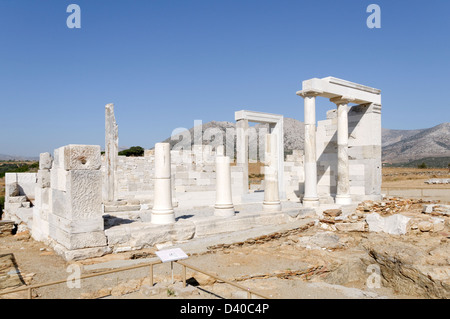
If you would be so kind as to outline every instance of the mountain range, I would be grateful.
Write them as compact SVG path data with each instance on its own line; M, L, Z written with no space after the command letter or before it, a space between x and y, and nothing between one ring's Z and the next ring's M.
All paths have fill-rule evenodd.
M382 129L382 158L383 162L392 163L401 163L416 160L427 157L450 157L450 123L443 123L431 128L411 130ZM284 118L284 137L285 151L296 149L303 149L304 141L304 123L292 118ZM235 129L235 123L231 122L222 122L213 121L203 124L202 133L219 129L222 133L224 139L226 130ZM252 154L252 148L261 147L256 134L250 134L249 138L250 154ZM186 142L180 138L168 138L163 142L170 143L172 147L181 141ZM254 126L257 132L261 128L268 128L268 126L263 124L257 124ZM188 130L192 138L194 135L194 127ZM194 142L200 143L200 139ZM226 141L230 143L235 141ZM194 144L193 139L191 144ZM206 143L204 139L203 143Z
M428 157L450 157L450 123L443 123L430 128L409 130L382 129L382 160L386 163L404 163ZM233 143L228 146L235 145L235 140L225 140L227 130L230 132L235 129L235 123L223 121L212 121L202 125L202 135L196 136L197 140L178 137L167 138L164 142L170 143L172 147L176 145L186 147L195 143L200 143L200 138L203 138L203 143L206 143L205 139L210 135L210 141L220 138L220 134L227 143ZM284 141L286 153L295 149L303 149L304 141L304 123L292 118L284 118ZM258 148L262 149L262 140L258 140L258 133L262 127L268 130L268 124L257 124L253 126L255 130L249 137L250 154L257 154ZM16 156L0 154L0 160L38 160L38 157L30 157ZM192 138L194 136L195 127L188 130Z

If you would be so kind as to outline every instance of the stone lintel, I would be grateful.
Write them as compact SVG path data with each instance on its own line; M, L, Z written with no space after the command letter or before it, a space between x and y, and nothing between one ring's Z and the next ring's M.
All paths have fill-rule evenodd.
M322 91L321 96L329 99L340 96L347 96L355 99L351 102L358 104L373 103L381 105L381 97L380 90L333 77L320 78L315 78L303 81L302 86L302 92L314 91L318 92Z
M262 112L250 111L244 110L240 110L242 111L236 111L235 114L235 121L244 120L246 120L252 122L265 123L274 124L278 123L283 120L283 115L274 114Z

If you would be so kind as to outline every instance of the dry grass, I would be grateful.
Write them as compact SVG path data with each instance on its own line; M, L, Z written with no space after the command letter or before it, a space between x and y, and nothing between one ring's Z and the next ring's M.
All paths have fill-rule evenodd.
M431 168L427 169L411 168L400 168L388 167L382 169L382 187L400 187L398 186L407 187L434 188L450 188L450 184L427 184L424 182L432 178L450 178L450 173L448 169L442 168Z

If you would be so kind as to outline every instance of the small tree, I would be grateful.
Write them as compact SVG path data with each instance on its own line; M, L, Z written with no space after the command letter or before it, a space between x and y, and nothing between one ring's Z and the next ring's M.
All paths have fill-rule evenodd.
M143 156L144 154L144 148L143 148L139 146L134 146L126 150L124 150L118 153L118 155L121 155L129 157L130 156Z
M419 169L423 169L427 168L427 166L425 162L423 162L419 165L418 166Z

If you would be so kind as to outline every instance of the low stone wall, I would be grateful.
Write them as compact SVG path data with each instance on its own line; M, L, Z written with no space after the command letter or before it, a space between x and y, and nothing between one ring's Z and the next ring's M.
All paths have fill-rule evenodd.
M4 214L2 215L2 219L7 220L13 220L16 224L21 225L20 231L25 230L31 226L33 208L32 207L35 200L35 188L38 178L37 173L5 173L5 199Z
M176 150L171 150L171 164L173 193L190 193L211 191L215 191L216 184L215 163L215 152L211 152L211 146L205 145L200 150L199 146L192 151ZM146 150L143 157L132 157L118 156L117 161L116 181L117 189L117 199L139 199L151 201L153 197L154 189L154 154L152 150ZM242 183L243 175L243 171L241 167L231 166L232 182L232 188L235 195L241 195L243 191ZM101 171L105 175L105 157L102 157L102 166Z

